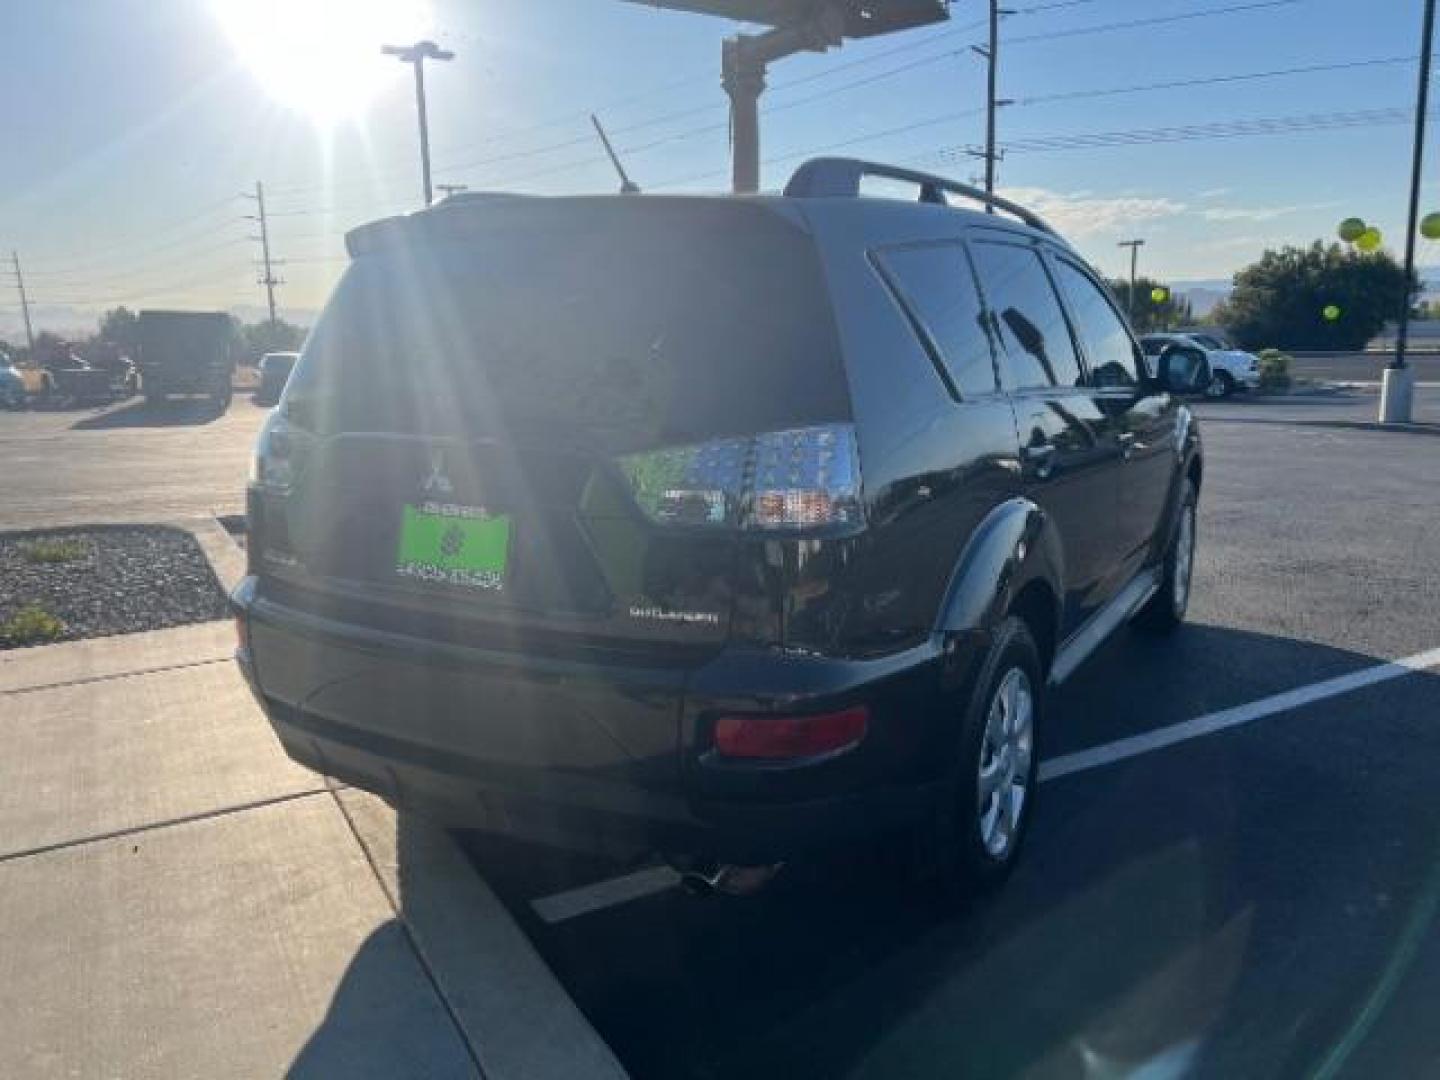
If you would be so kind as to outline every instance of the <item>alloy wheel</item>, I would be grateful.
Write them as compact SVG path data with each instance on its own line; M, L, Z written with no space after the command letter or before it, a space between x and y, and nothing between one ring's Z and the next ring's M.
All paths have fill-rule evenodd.
M1175 541L1174 563L1172 577L1172 602L1177 615L1183 616L1188 606L1193 568L1195 541L1195 510L1193 505L1187 504L1182 511Z
M1034 699L1029 676L1021 667L1010 667L998 682L989 705L980 756L978 780L978 815L981 838L991 858L1002 861L1008 857L1020 828L1029 793L1034 725Z

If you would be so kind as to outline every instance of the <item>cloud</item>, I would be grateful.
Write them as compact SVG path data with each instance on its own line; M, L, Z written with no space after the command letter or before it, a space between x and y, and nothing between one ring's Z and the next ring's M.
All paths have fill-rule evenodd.
M1006 188L1003 195L1037 212L1065 235L1080 237L1180 214L1186 211L1186 205L1170 198L1129 195L1110 197L1095 195L1087 191L1066 193L1038 187Z
M1201 199L1210 199L1219 198L1232 193L1233 188L1227 187L1217 187L1204 190L1198 193L1197 197Z
M1199 215L1206 220L1216 222L1242 221L1247 222L1262 222L1271 221L1283 216L1301 212L1329 209L1341 204L1334 202L1287 205L1251 208L1237 207L1212 207L1199 210Z

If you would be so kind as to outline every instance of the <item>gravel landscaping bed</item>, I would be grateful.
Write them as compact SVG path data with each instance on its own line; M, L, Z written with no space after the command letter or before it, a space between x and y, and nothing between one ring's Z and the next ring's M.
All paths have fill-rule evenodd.
M127 526L0 534L0 649L143 631L227 617L225 595L195 538L183 530L156 526Z

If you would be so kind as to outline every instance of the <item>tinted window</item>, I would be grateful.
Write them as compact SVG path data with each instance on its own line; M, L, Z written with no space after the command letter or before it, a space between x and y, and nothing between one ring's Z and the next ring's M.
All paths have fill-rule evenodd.
M556 434L619 450L850 419L849 400L831 308L813 245L804 233L771 214L738 207L654 206L520 206L512 213L497 213L460 240L417 241L360 255L351 265L308 340L286 396L292 413L322 430L481 435Z
M980 301L964 250L957 243L888 251L879 256L915 318L929 334L950 377L962 396L971 397L993 392L996 388L989 341L983 327Z
M977 243L972 247L982 288L1003 345L1003 362L1008 373L1008 385L1015 389L1053 386L1076 386L1082 382L1078 361L1062 309L1038 253L1029 248L1009 244Z
M1137 380L1136 359L1132 339L1124 324L1099 286L1076 266L1064 259L1055 259L1057 274L1075 319L1077 332L1084 345L1094 386L1133 386Z

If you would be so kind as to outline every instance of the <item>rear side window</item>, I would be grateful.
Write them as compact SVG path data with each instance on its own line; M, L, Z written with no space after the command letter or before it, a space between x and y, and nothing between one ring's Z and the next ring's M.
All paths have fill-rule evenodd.
M982 308L971 269L963 249L957 242L884 251L877 256L910 312L930 338L931 343L956 389L965 399L995 392L996 386L989 339L984 328Z
M362 255L351 265L311 335L287 394L290 409L321 430L573 438L614 452L850 420L849 396L830 302L813 243L805 233L772 213L738 205L622 205L591 200L574 207L526 204L523 228L504 218L455 239L395 246Z
M1084 346L1091 371L1092 383L1097 387L1133 386L1137 381L1137 365L1134 344L1121 319L1100 287L1086 274L1066 259L1058 258L1054 260L1057 275L1075 320L1077 332Z
M1079 386L1083 381L1077 355L1061 305L1038 253L1030 248L1006 243L978 242L972 248L985 300L1003 346L1002 365L1007 374L1007 388L1014 389Z

